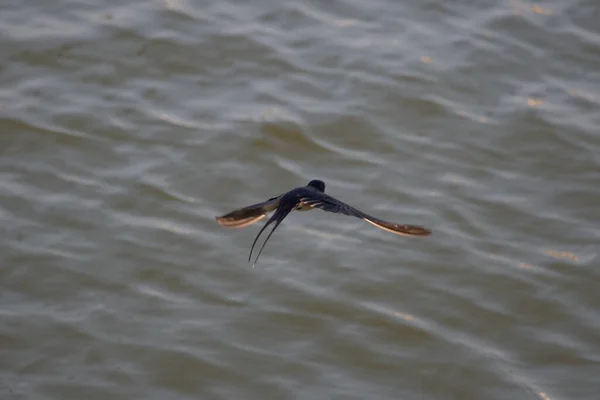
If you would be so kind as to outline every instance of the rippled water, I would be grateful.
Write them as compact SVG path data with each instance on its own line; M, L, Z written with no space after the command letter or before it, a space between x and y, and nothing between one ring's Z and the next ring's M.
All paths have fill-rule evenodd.
M5 399L553 399L596 399L600 390L600 278L598 256L600 236L600 5L590 1L528 3L516 0L479 2L359 1L313 2L240 1L198 2L181 0L124 2L13 0L0 5L0 324L0 398ZM427 238L400 238L352 218L316 212L291 214L270 241L254 269L246 261L250 245L263 222L241 230L224 229L213 217L276 195L316 178L326 180L327 192L383 219L432 227L434 234Z

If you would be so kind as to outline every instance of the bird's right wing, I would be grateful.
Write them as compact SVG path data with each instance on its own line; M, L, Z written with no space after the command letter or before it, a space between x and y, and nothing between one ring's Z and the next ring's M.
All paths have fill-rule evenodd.
M347 204L324 193L315 192L301 199L302 204L329 212L352 216L359 218L379 228L398 235L415 236L426 236L431 234L431 230L419 226L403 224L396 224L382 220L367 214Z
M216 221L221 225L226 227L239 228L245 227L254 223L262 219L270 212L274 211L278 207L280 198L282 196L277 196L266 201L242 208L231 212L225 215L219 217L215 217Z

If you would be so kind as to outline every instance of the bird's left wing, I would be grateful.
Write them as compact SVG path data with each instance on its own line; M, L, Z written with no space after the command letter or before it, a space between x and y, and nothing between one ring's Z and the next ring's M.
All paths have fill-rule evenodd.
M330 212L351 216L359 218L379 228L398 235L415 236L426 236L431 234L431 230L423 227L412 225L391 223L377 218L367 214L347 204L324 193L319 192L315 192L300 199L304 205Z
M278 207L280 198L282 196L277 196L266 201L242 208L231 212L225 215L219 217L215 217L216 221L221 225L226 227L239 228L245 227L258 221L265 217L268 213L273 211Z

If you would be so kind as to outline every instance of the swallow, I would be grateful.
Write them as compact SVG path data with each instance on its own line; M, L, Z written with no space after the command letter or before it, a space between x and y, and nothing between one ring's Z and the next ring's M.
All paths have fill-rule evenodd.
M376 218L326 194L325 193L325 183L320 180L311 180L306 186L298 187L278 196L269 199L263 202L241 208L219 217L215 217L216 221L224 227L241 228L251 225L265 217L271 212L276 211L258 233L252 245L248 260L250 262L255 245L263 232L270 224L275 223L259 251L254 262L255 265L270 237L280 224L292 210L307 211L317 208L324 211L356 217L384 230L398 235L409 236L427 236L431 234L431 230L420 226L392 223Z

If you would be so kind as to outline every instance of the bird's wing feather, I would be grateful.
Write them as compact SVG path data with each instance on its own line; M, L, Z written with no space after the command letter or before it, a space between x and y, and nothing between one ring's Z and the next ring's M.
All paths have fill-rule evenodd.
M280 198L282 196L277 196L266 201L242 208L231 212L225 215L215 218L219 224L226 227L239 228L245 227L258 221L265 217L268 213L273 211L278 207Z
M431 230L419 226L403 224L397 224L385 221L372 216L365 213L343 202L323 193L315 192L301 199L302 203L311 207L320 209L329 212L336 213L359 218L379 228L398 235L415 236L426 236L431 234Z

